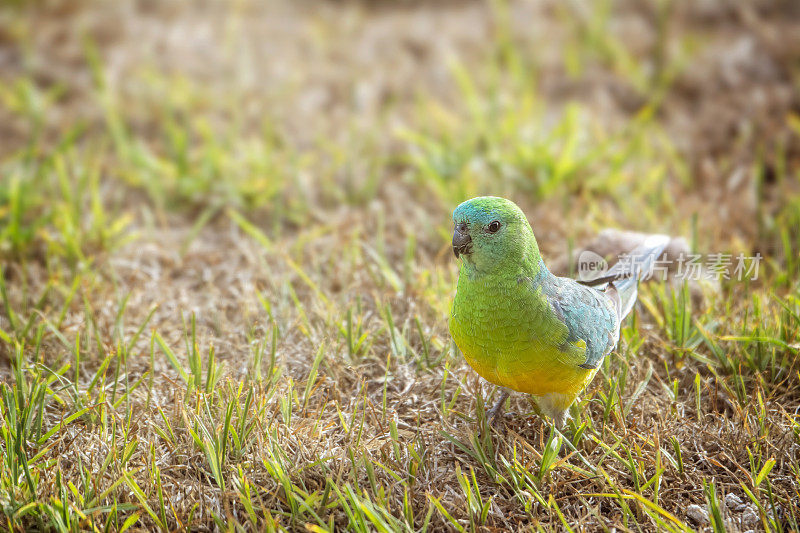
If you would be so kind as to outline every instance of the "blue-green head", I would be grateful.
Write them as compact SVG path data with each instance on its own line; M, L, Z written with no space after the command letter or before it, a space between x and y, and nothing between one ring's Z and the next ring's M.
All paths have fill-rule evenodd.
M486 196L471 199L460 204L453 212L454 231L452 243L454 254L461 260L462 268L471 276L503 272L516 275L523 271L532 274L537 271L541 262L538 246L531 227L523 212L511 201L500 197Z

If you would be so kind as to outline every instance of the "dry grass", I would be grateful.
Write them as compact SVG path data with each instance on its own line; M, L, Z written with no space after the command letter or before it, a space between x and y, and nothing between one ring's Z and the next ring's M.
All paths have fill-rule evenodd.
M800 475L798 344L800 338L798 148L800 25L792 2L612 3L510 2L222 4L101 3L88 0L0 7L0 381L0 503L8 530L192 529L387 530L797 530ZM606 225L683 235L700 251L759 252L766 256L758 282L694 286L694 298L668 287L648 285L618 353L607 359L562 435L543 423L522 395L513 395L502 431L488 429L483 410L494 391L471 371L450 341L446 323L457 272L449 250L450 210L463 199L483 192L510 196L527 211L545 255L554 264Z

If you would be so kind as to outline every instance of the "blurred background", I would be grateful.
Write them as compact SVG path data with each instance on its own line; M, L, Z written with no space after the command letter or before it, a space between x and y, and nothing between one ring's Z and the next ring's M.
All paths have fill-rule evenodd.
M800 36L798 4L791 1L614 1L254 2L54 1L6 2L0 13L0 133L4 183L32 184L30 165L37 165L40 185L51 186L43 170L55 155L77 150L94 152L104 203L136 219L141 202L169 210L229 206L250 210L282 229L346 207L390 202L394 219L433 209L444 222L454 203L479 192L511 195L527 210L557 212L553 237L576 237L586 222L689 231L688 217L700 214L697 229L708 241L769 248L770 220L794 192L797 169ZM32 197L26 217L45 209Z
M24 392L58 378L64 387L41 394L37 409L65 431L29 439L49 447L40 456L56 462L65 450L85 449L125 458L115 469L84 457L98 481L67 461L57 470L79 488L60 490L61 477L35 491L0 466L0 502L8 512L69 497L75 509L121 501L140 511L133 475L155 509L157 461L171 508L161 516L141 513L143 527L209 525L223 507L254 528L273 519L246 517L243 492L230 491L239 464L257 481L253 489L285 524L350 524L344 509L379 500L381 512L419 528L435 497L452 513L427 514L436 526L476 523L472 494L455 493L472 467L495 500L487 524L500 529L537 520L559 530L565 519L588 528L625 528L639 520L661 529L659 506L687 521L686 506L707 501L750 486L756 521L792 519L798 472L797 371L800 240L800 2L789 0L210 1L4 0L0 9L0 380ZM446 323L457 272L450 248L453 207L480 193L510 197L527 213L548 262L568 273L566 256L608 227L683 236L695 252L763 255L760 276L753 284L724 279L693 303L654 284L643 290L644 311L623 331L624 347L595 380L574 419L593 440L580 454L533 470L520 463L544 448L544 429L522 416L511 419L518 440L496 444L510 465L502 476L470 452L481 384L451 345ZM241 395L215 384L222 374L247 385L256 399L230 418L262 424L221 470L202 440L188 437L203 422L216 429ZM341 493L314 518L302 505L275 495L289 480L277 477L290 463L297 494L329 492L327 464L364 492ZM582 494L641 489L646 470L663 476L672 492L644 487L650 507L609 499L589 504ZM114 409L128 413L118 451L107 453L110 436L91 406L105 409L113 387ZM205 381L208 405L187 424L178 390L189 397ZM342 435L360 410L365 438L354 444ZM650 436L681 460L663 468ZM558 498L560 509L530 496L543 486ZM133 452L136 441L161 443L148 457ZM536 471L530 486L508 485L517 473ZM605 477L580 469L605 461L613 464ZM626 462L609 454L623 439L631 447ZM54 463L38 462L33 475L50 480ZM128 460L139 469L117 486ZM512 411L529 412L523 399L512 399ZM308 380L303 396L291 380ZM40 522L22 515L19 528ZM456 456L466 473L451 468Z

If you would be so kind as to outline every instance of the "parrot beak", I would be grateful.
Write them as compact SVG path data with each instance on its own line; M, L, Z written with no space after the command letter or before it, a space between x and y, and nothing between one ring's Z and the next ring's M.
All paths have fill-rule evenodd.
M471 251L472 240L468 232L466 224L462 223L456 225L452 240L453 251L456 258L463 254L469 254Z

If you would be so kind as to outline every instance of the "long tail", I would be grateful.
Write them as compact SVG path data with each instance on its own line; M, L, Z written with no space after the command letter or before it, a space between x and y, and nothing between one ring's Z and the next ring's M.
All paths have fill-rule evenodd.
M642 244L624 256L601 277L586 283L592 285L607 284L604 291L617 302L619 319L621 320L628 315L636 301L638 294L638 281L652 276L655 263L662 254L670 241L670 237L665 235L651 235Z

